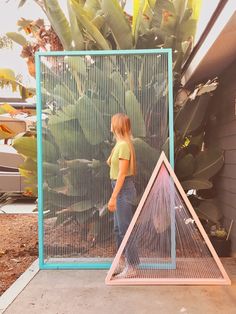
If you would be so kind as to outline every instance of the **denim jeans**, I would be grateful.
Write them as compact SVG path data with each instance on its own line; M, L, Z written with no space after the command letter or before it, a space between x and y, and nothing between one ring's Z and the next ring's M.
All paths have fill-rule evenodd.
M137 196L133 178L132 176L126 177L123 185L117 197L117 207L114 213L114 229L116 244L118 249L122 241L132 219L133 215L133 207L136 197ZM135 266L139 264L139 259L137 250L136 241L132 241L132 244L128 242L125 247L125 256L127 260L128 264ZM112 188L114 189L117 180L111 180Z

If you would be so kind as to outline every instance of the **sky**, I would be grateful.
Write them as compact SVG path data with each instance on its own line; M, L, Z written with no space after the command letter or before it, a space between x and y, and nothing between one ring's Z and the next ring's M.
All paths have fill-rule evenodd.
M19 0L0 0L0 18L1 24L0 35L7 33L5 32L17 31L16 21L22 17L34 20L38 18L42 18L46 19L46 17L41 9L37 5L33 0L28 0L23 7L18 9ZM24 76L24 83L27 85L34 85L35 83L33 79L29 77L27 69L25 60L20 57L21 48L18 44L14 44L13 50L0 50L0 68L5 67L9 67L16 71L16 75L20 73ZM199 25L198 32L196 38L198 39L201 33L207 22L212 11L216 6L219 0L209 0L207 1L203 1L204 8L202 10L202 16ZM127 0L125 9L128 13L132 14L132 6L133 0ZM58 0L64 12L67 12L66 6L67 0Z

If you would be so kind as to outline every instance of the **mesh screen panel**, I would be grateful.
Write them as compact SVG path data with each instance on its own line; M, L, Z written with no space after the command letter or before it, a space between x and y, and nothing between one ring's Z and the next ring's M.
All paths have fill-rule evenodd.
M124 112L131 118L133 140L137 157L137 165L138 171L135 181L137 191L140 199L162 150L169 156L170 141L169 136L169 88L171 80L168 76L170 72L168 54L156 51L148 54L131 53L127 54L119 52L111 55L97 52L77 55L43 54L39 56L38 73L38 85L39 101L42 108L39 114L41 122L38 126L41 137L38 148L42 159L39 165L42 176L40 200L43 213L41 217L41 260L46 265L55 265L59 268L66 264L74 265L80 267L107 267L116 253L113 235L113 215L108 212L106 206L111 194L111 185L109 177L109 169L106 162L114 144L110 129L111 116L116 113Z

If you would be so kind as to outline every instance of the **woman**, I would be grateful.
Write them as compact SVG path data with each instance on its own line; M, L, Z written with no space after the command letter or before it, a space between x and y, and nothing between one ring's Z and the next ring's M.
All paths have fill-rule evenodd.
M113 192L108 203L108 207L109 211L114 212L114 229L117 248L118 249L121 243L131 221L133 214L132 207L136 198L136 190L134 184L134 177L136 173L136 163L135 152L132 140L130 119L127 115L120 113L113 115L111 122L111 131L114 135L116 140L116 144L112 151L110 156L107 161L110 167L110 176ZM130 247L126 245L125 253L126 261L126 266L123 271L124 264L123 266L121 262L115 272L120 277L127 276L125 277L135 276L136 272L136 267L139 263L139 259L134 245L130 246Z

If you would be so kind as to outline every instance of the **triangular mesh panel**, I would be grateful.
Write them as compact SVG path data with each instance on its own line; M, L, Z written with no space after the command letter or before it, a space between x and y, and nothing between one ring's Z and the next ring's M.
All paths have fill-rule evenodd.
M162 153L133 218L125 236L109 271L106 280L106 284L230 284L230 281L194 210L172 169L164 153ZM125 257L126 266L123 272L116 274L117 270L121 265Z

